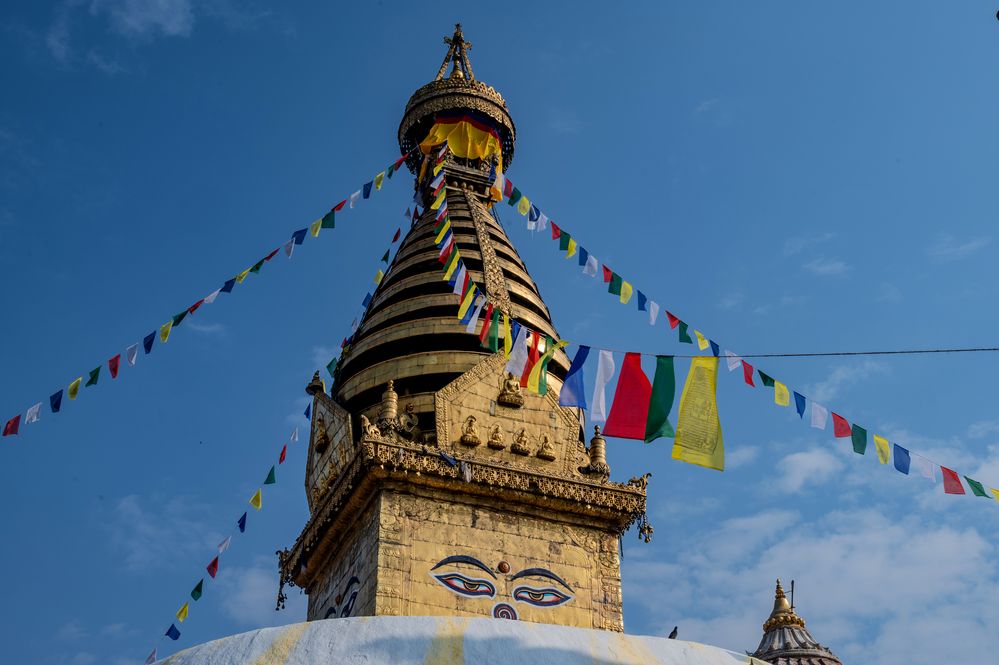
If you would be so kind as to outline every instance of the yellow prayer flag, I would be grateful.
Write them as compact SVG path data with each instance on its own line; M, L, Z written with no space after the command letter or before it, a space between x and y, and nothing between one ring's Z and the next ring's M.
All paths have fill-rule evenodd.
M68 396L70 400L75 400L78 394L82 378L82 377L75 379L70 385L69 383Z
M511 327L508 314L504 311L503 316L503 332L504 354L506 359L509 359L512 346Z
M160 329L159 336L161 343L167 343L172 327L173 323L172 319L161 326Z
M375 190L380 190L382 186L385 175L384 171L376 175L374 179Z
M185 602L183 606L177 611L176 616L179 622L184 622L188 616L189 612L189 603Z
M310 225L310 229L312 237L318 237L321 227L322 223L322 219L318 219Z
M237 275L235 278L236 283L242 283L246 278L250 272L252 268L248 268Z
M374 278L374 284L379 285L384 277L384 273L379 269L376 274Z
M570 238L566 258L572 258L576 253L577 247L577 243L574 238Z
M251 498L249 502L256 510L260 510L262 507L262 496L261 491L259 488Z
M704 350L708 348L709 342L701 332L696 330L694 331L697 341L697 345L700 350Z
M999 490L998 490L994 488L990 488L990 492L992 493L995 498L998 503L999 501Z
M457 317L460 320L464 318L469 308L474 300L475 294L477 291L477 287L473 284L468 290L460 306Z
M620 302L623 304L627 304L632 296L633 292L633 288L631 284L627 282L622 280L620 298Z
M717 408L716 393L718 358L713 356L701 356L693 358L680 401L675 440L671 458L693 464L724 471L724 449L722 432Z
M890 459L890 449L888 440L880 435L875 434L873 438L876 448L878 459L881 464L887 464Z
M442 162L436 165L433 170L433 174L435 177L439 174L442 169L444 165L444 164L443 160Z
M540 380L542 368L547 366L547 362L551 359L556 351L566 346L570 342L563 340L559 340L556 344L548 348L539 360L535 364L532 368L529 375L527 385L528 390L536 394L540 392Z
M450 260L446 271L444 277L444 281L449 281L452 275L455 271L458 265L460 258L457 248L453 250L457 256L453 257L453 260Z
M530 210L531 204L530 200L526 196L522 196L518 203L517 208L518 212L522 215L527 215Z
M442 227L440 231L435 239L435 244L439 244L443 239L447 232L451 227L449 218L447 219Z
M445 200L446 192L443 188L431 205L431 210L438 210L441 206Z
M790 395L787 386L779 381L774 380L774 402L779 406L788 406L790 402Z

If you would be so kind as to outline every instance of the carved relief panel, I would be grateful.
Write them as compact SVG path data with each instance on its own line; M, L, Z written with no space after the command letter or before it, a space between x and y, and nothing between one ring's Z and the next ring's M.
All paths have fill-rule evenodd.
M317 502L334 482L351 458L353 450L353 440L349 413L334 402L330 397L323 393L316 393L313 399L309 452L306 473L306 490L310 511L314 511Z

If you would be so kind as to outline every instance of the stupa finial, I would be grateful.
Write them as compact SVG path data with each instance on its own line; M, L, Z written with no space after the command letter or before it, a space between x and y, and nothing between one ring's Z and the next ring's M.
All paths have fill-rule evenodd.
M467 52L472 48L472 44L464 39L460 23L455 23L455 33L450 37L445 37L444 42L449 45L449 49L434 80L442 80L446 71L449 62L453 62L453 68L450 78L463 78L468 81L474 81L474 77Z

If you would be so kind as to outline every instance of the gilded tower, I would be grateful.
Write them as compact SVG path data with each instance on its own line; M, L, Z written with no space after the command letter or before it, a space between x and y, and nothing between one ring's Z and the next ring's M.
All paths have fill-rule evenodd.
M430 209L441 173L452 235L470 275L496 309L544 336L559 339L539 291L492 211L491 187L512 162L517 131L502 95L475 77L459 24L435 79L417 90L408 101L398 132L399 144L416 179L416 195L425 211L407 234L341 358L329 396L316 376L307 389L312 398L310 445L305 484L311 517L293 546L279 554L282 583L301 587L308 595L308 618L387 615L487 616L622 631L619 537L645 510L645 477L622 484L611 482L599 430L588 443L579 411L558 406L558 394L570 363L563 352L556 352L548 365L548 394L529 393L505 368L505 352L491 353L456 317L459 301L442 277L436 213ZM447 154L436 178L433 173L438 154Z
M775 665L842 665L840 660L826 647L817 642L805 626L805 621L794 612L794 607L788 600L779 579L776 583L774 606L771 614L763 625L764 634L758 647L750 656Z

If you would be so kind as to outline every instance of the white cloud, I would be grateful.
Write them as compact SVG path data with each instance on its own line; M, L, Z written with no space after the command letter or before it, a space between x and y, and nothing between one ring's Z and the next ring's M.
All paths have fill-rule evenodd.
M88 652L78 652L71 658L70 663L72 665L91 665L97 661L97 657Z
M339 347L315 346L312 350L312 364L315 369L321 370L327 366L331 359L339 355L340 351Z
M78 620L73 619L60 627L56 634L56 637L61 640L76 640L87 637L89 634Z
M888 366L880 362L867 359L851 365L841 365L835 368L826 379L809 387L809 393L816 402L825 403L835 399L843 389L876 375L888 373Z
M827 242L836 237L836 233L825 233L817 236L805 237L794 237L786 239L784 243L783 250L784 256L789 257L797 254L807 248Z
M146 570L155 568L176 560L186 554L192 555L212 549L221 539L219 532L209 529L198 516L210 513L205 508L182 496L176 497L157 503L156 508L152 509L142 506L139 496L129 494L118 501L109 525L112 546L121 552L125 567L131 570Z
M706 99L701 101L694 109L694 114L702 114L711 110L717 106L719 102L719 98L715 97L715 98Z
M727 470L733 470L741 466L751 463L758 457L760 450L758 446L739 446L732 451L726 453L725 466Z
M961 242L948 234L941 234L926 250L927 255L936 260L943 262L963 259L983 248L991 242L991 238L985 237L976 238Z
M895 285L888 282L882 282L878 287L876 297L877 300L881 302L899 302L902 298L902 291Z
M230 567L220 573L217 581L222 597L222 609L233 619L247 629L286 624L304 621L306 617L307 599L296 587L284 588L288 596L285 609L279 612L275 611L278 588L278 570L275 558L257 557L251 565L246 567Z
M844 275L852 269L850 265L839 259L833 259L817 258L803 265L802 268L818 276L835 276Z
M187 327L195 331L208 335L214 335L221 336L225 335L226 329L224 325L220 323L203 323L191 321L187 325Z
M146 37L161 34L165 36L189 36L194 24L194 14L190 0L93 0L90 6L90 13L96 15L106 14L114 31L129 37Z
M734 309L744 301L744 293L737 291L725 295L722 297L717 306L721 309L726 310L730 310Z
M979 439L995 433L999 433L999 422L995 421L979 421L971 424L968 428L968 437L974 439Z
M778 464L778 469L781 474L776 483L776 487L783 492L792 493L800 492L806 485L810 487L824 483L840 471L844 464L831 453L823 448L816 448L810 450L793 453L784 457Z

